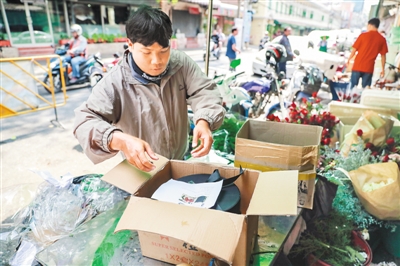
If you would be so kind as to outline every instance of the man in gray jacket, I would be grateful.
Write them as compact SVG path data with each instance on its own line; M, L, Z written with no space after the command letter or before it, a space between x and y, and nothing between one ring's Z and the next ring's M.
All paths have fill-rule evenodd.
M226 109L221 106L222 98L214 82L205 76L195 62L184 53L170 49L169 41L172 34L172 26L169 17L160 10L149 7L141 7L135 12L127 23L126 28L129 48L125 52L123 58L119 64L95 86L87 101L75 110L75 128L74 133L86 154L95 164L115 156L120 150L131 164L144 171L152 171L154 167L150 160L158 160L156 153L171 159L182 159L187 149L187 143L189 127L187 109L189 104L194 112L195 127L193 132L192 157L200 157L208 154L212 144L211 130L215 130L222 124Z

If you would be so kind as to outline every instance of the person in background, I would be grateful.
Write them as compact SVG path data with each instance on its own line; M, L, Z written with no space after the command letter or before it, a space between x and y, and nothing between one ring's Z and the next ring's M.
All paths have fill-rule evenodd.
M94 87L88 100L75 109L75 116L74 133L85 153L95 163L99 163L121 152L129 163L143 171L150 171L156 169L150 160L158 160L157 153L169 159L182 159L187 151L189 127L188 112L188 104L192 108L194 115L193 119L195 126L193 130L192 157L199 157L209 154L213 140L211 131L219 128L223 121L225 114L225 110L222 105L222 98L215 83L204 74L196 63L186 54L177 50L171 50L170 41L172 34L172 23L168 16L161 10L147 6L141 6L127 22L126 27L128 46L120 63L113 67L111 71Z
M226 56L229 58L230 63L234 60L236 59L236 53L240 53L240 51L236 46L236 41L235 37L238 33L238 29L235 27L233 27L231 31L232 33L228 39L227 46ZM229 69L231 71L235 71L235 69L230 66Z
M378 31L378 29L381 21L377 18L373 18L368 21L367 31L361 34L357 39L353 45L352 51L348 59L347 65L349 65L352 58L356 56L354 60L354 64L352 68L351 83L351 87L357 86L361 77L362 80L362 86L363 88L371 86L374 69L375 61L378 54L382 55L381 56L381 60L382 70L380 74L381 78L385 76L385 72L386 54L388 51L386 40Z
M327 40L329 37L330 36L321 36L321 40L318 46L319 46L319 51L323 52L327 52L328 43Z
M285 47L287 55L287 60L278 64L278 68L279 72L283 71L286 75L286 61L292 61L294 57L294 55L292 51L290 42L288 38L288 37L291 33L291 30L293 30L289 27L284 29L282 37L280 41L279 40L279 44L283 45Z
M72 73L73 77L70 79L70 83L75 83L80 77L79 69L79 65L86 60L87 40L82 34L82 28L79 24L75 24L71 26L71 31L73 38L69 42L69 49L66 56L63 57L65 61L71 64L72 68Z
M219 46L220 48L220 42L219 35L217 31L218 30L213 30L213 35L212 33L211 39L213 43L213 47L212 51L215 51Z
M219 42L220 40L221 47L225 45L226 37L221 28L219 28L218 30Z
M265 43L269 42L270 38L269 37L269 32L267 31L264 32L264 37L260 40L259 49L260 50L262 50L264 47Z

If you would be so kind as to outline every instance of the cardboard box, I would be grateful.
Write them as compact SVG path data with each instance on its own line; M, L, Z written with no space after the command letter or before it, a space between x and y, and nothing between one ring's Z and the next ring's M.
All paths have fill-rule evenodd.
M363 112L367 110L371 110L383 115L391 115L395 117L397 117L398 110L382 108L380 107L375 107L363 105L355 103L349 103L343 102L333 101L329 103L328 108L329 112L338 117L360 117L363 113Z
M297 206L302 208L313 209L313 201L315 192L316 172L315 170L311 170L309 171L303 172L299 172L298 177L298 189L297 202Z
M400 113L400 91L396 90L391 91L379 90L364 90L361 96L361 98L360 103L366 106L374 107L383 108L394 110L395 110Z
M150 173L141 172L126 161L119 164L101 179L132 194L130 201L115 230L139 230L139 238L143 255L159 260L175 264L184 263L199 265L208 265L210 258L217 258L233 265L248 265L257 232L258 215L297 215L297 181L298 171L284 171L264 173L248 170L235 182L241 193L241 215L209 209L204 209L157 201L149 199L158 187L172 178L176 179L188 175L202 173L210 174L217 168L223 177L230 177L239 173L239 168L202 163L178 161L169 161L165 158L159 156L159 160L154 162L156 170Z
M323 128L319 126L301 125L297 124L252 120L251 119L246 121L237 134L235 148L235 165L237 168L240 164L243 168L248 168L261 171L286 170L292 170L305 171L312 170L317 166L319 154L319 145Z

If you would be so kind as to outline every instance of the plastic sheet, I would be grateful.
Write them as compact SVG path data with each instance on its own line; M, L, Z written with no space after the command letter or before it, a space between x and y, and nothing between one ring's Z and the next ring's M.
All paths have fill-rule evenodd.
M129 261L131 262L121 265L135 265L135 257L138 262L142 253L135 253L135 250L140 252L139 243L136 236L137 245L128 252L127 246L133 247L132 239L136 239L131 231L124 231L113 234L115 228L127 204L125 201L119 203L115 208L100 214L95 218L81 226L68 237L61 239L45 249L37 255L37 260L43 264L48 265L120 265L122 264L112 262L119 258L112 258L124 254L120 259Z
M99 214L114 209L117 204L124 200L129 194L109 184L104 182L100 179L101 175L88 175L73 179L69 174L60 179L55 178L46 172L36 172L47 181L41 184L37 191L37 195L29 206L22 209L13 216L8 218L2 222L0 234L0 265L31 265L35 263L34 259L34 255L57 240L67 237L75 230ZM13 201L18 193L13 193L9 192L8 194L13 196Z

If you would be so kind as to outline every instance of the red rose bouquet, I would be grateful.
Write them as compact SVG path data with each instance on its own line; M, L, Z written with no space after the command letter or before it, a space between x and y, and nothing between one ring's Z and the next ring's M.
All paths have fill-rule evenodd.
M277 115L271 114L267 116L267 120L272 121L293 123L309 125L316 125L324 127L321 140L321 145L329 145L334 134L335 127L340 122L336 117L329 112L325 111L323 107L319 102L319 98L316 98L316 92L311 98L314 103L311 102L305 99L302 99L302 103L299 105L293 102L289 108L289 117L285 117L282 121Z

